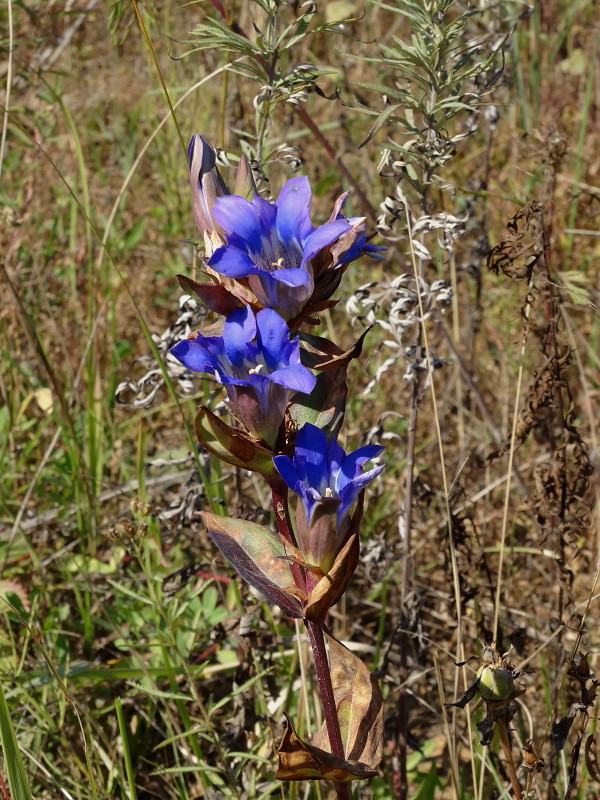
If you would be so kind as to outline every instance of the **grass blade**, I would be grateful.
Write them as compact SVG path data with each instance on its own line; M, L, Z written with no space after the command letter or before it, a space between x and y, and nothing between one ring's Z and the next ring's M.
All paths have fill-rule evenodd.
M33 800L14 729L1 684L0 685L0 742L4 759L10 792L11 800Z

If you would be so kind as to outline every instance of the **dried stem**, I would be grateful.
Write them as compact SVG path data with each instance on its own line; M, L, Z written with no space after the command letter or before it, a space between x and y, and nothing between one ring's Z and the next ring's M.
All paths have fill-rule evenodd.
M419 392L419 381L415 378L411 400L407 445L407 457L404 512L403 566L401 588L401 615L404 616L405 606L409 591L412 571L411 548L411 539L414 475L414 456L415 450ZM396 800L406 800L408 793L407 767L408 721L406 684L408 677L407 652L408 646L408 638L405 625L403 621L400 642L400 688L397 707L398 717L396 730L398 746L398 771L394 778L394 792Z
M516 800L522 800L522 794L513 759L512 753L505 720L500 718L496 720L499 734L505 757L507 770Z
M335 162L340 171L349 182L360 201L363 209L374 221L377 217L377 213L374 207L369 200L357 181L347 168L332 146L303 106L298 106L296 110L300 118L323 147L326 152Z

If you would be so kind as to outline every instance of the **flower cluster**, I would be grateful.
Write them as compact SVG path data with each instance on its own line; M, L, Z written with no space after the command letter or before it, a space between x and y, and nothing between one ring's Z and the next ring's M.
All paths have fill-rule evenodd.
M238 166L234 191L231 195L217 169L214 150L201 136L192 137L188 150L194 217L205 244L204 269L211 281L198 285L183 277L183 284L188 291L192 283L203 303L219 314L248 304L256 311L262 308L273 309L296 329L304 321L317 322L313 315L337 303L332 298L348 265L363 254L376 259L382 258L381 248L368 244L365 235L365 219L360 217L346 218L340 212L348 194L339 197L327 222L315 227L311 220L311 188L307 177L292 178L283 186L274 204L256 195L248 163L242 157Z
M257 195L247 161L240 159L232 194L218 171L215 150L198 134L189 142L188 155L194 219L203 239L203 283L178 275L181 286L219 319L213 325L195 331L169 349L172 356L189 372L206 373L225 389L234 427L203 406L196 419L196 433L205 449L226 462L262 475L271 487L278 534L255 523L204 513L208 534L242 577L291 617L303 617L311 635L323 692L329 693L325 731L314 739L329 748L302 743L290 726L280 749L279 779L328 778L338 783L372 775L382 753L380 731L381 697L362 662L335 641L328 642L332 662L329 686L323 676L329 667L323 662L326 615L342 594L357 565L364 488L382 472L381 464L363 472L363 465L381 455L384 448L370 444L347 455L335 439L344 415L347 391L346 374L349 361L360 353L362 341L345 353L329 340L308 334L304 326L318 324L318 313L338 302L332 298L348 265L362 255L382 259L381 248L367 243L364 218L342 216L346 194L338 198L328 221L315 227L311 219L311 186L304 176L287 181L273 204ZM357 699L351 704L369 730L361 734L362 749L351 756L343 752L340 724L360 730L361 720L334 719L332 698L337 688L333 676L357 674ZM288 508L288 489L298 496L294 530ZM310 764L301 762L308 752Z

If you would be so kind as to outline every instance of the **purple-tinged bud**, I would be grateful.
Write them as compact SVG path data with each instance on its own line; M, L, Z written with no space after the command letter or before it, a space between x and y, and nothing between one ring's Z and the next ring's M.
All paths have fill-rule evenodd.
M195 134L190 140L188 147L189 174L193 215L198 230L203 234L207 255L211 254L215 249L223 244L222 229L215 223L212 213L217 198L230 194L228 189L216 165L216 153L213 147L199 134Z

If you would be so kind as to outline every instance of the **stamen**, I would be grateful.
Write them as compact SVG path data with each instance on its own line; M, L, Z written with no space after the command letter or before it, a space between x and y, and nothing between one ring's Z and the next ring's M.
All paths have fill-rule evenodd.
M327 487L325 490L325 497L328 498L329 498L333 497L333 492L331 488Z
M262 364L258 364L254 367L249 370L249 374L259 374L264 367L265 365L261 363Z

